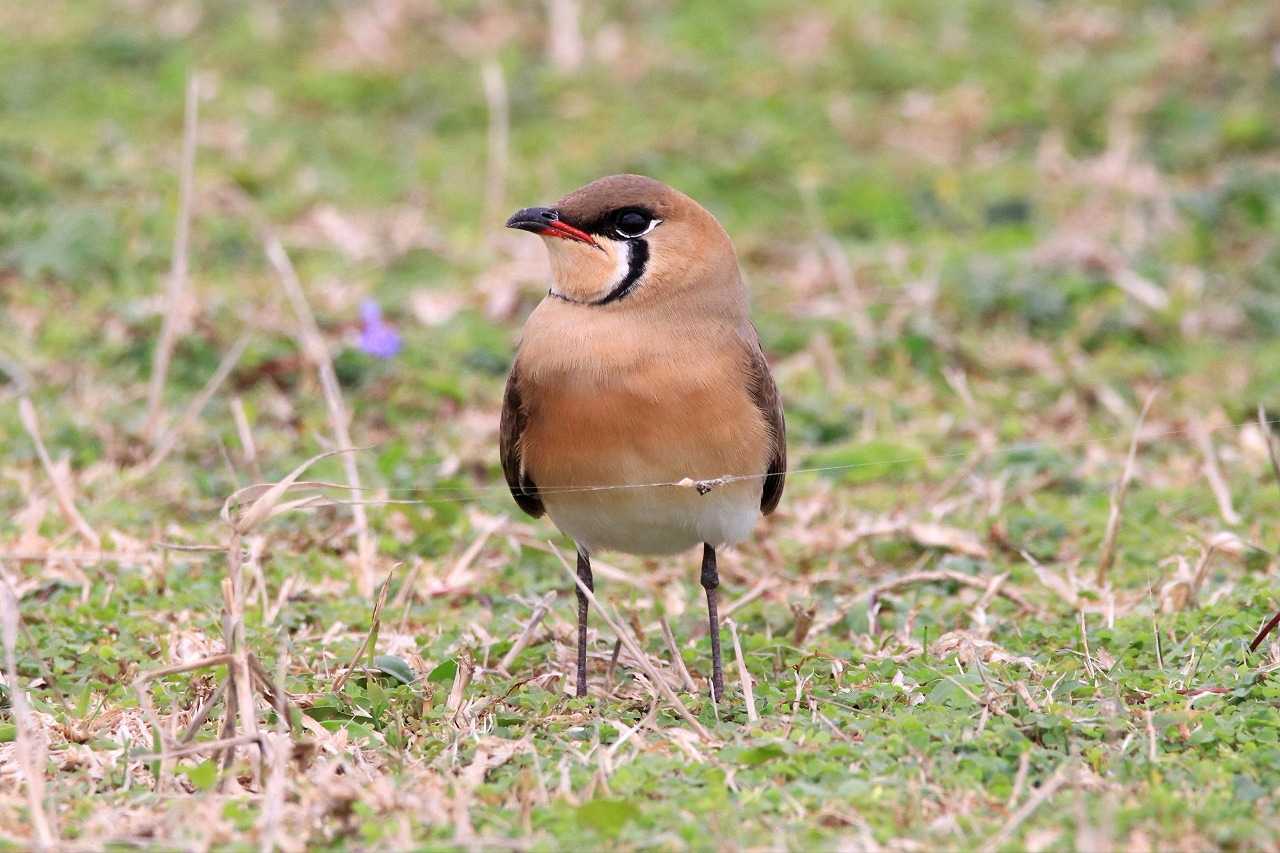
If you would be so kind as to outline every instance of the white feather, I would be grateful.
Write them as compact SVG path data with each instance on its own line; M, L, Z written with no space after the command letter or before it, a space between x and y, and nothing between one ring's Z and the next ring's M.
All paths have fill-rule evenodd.
M615 273L611 281L601 292L602 296L612 292L625 278L629 274L631 245L629 242L621 242L611 241L615 246L616 264Z
M676 486L646 487L544 495L544 502L549 515L557 527L588 551L614 550L635 554L671 554L705 543L716 547L737 544L747 539L760 517L761 480L753 479L722 484L703 496L695 489Z

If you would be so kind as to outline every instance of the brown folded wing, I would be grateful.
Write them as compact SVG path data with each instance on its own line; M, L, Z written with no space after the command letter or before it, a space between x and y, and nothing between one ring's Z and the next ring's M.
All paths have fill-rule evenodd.
M517 366L513 366L506 387L500 421L500 452L503 471L513 497L522 510L536 518L542 516L545 510L542 500L538 497L536 486L524 470L522 459L522 438L527 421L527 414L522 404L519 388Z
M748 343L748 382L752 398L770 428L770 439L769 462L763 486L760 505L762 514L768 515L776 508L783 493L787 463L786 454L786 430L782 404L774 381L765 358L760 348L757 334L752 327L752 338Z

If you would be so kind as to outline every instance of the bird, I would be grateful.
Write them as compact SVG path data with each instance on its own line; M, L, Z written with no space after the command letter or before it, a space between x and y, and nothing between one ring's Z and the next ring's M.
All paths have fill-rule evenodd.
M598 178L549 206L521 208L505 226L541 236L549 254L551 287L526 320L505 388L500 419L500 465L517 506L535 518L545 515L576 545L578 579L594 593L591 557L605 550L659 557L702 547L700 582L705 591L712 653L711 696L718 703L724 691L718 610L717 550L746 541L762 516L774 512L782 496L786 471L786 425L781 400L749 314L747 294L732 240L716 218L691 197L648 176L625 174ZM586 640L589 600L577 584L577 697L587 694Z

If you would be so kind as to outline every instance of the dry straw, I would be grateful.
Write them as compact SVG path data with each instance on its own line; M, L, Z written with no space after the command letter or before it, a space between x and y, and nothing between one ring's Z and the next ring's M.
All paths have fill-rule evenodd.
M487 153L485 195L486 214L488 219L495 220L501 215L506 188L509 165L510 110L508 89L501 65L491 58L481 65L481 79L489 117L487 140Z
M736 622L731 619L724 620L730 629L732 644L734 649L738 673L747 709L749 722L757 724L760 720L756 707L752 680L747 667L743 653L737 628Z
M194 73L188 76L186 88L178 213L165 298L165 306L160 335L154 354L148 389L144 438L153 445L162 419L162 399L172 355L180 328L187 320L187 288L189 273L189 248L194 190L194 173L198 133L199 77Z
M651 684L677 713L698 735L705 742L712 741L711 735L688 709L667 683L666 679L657 671L647 655L620 620L597 600L593 592L582 580L565 559L562 553L554 544L549 542L551 549L577 588L611 628L628 652L637 662Z
M1122 474L1112 493L1110 504L1109 515L1097 569L1096 583L1100 586L1105 584L1108 572L1114 560L1117 539L1126 495L1133 476L1141 427L1157 395L1153 391L1147 398L1134 426L1127 456Z
M173 758L208 751L222 754L223 770L231 765L238 746L257 745L256 757L260 759L265 755L274 769L279 763L279 737L264 737L258 721L256 697L260 693L269 706L274 707L286 726L291 725L288 696L277 681L272 679L246 645L244 618L243 540L271 519L290 511L339 504L317 490L335 485L301 480L302 475L318 461L351 451L337 450L314 455L276 483L258 484L237 490L224 501L220 515L228 527L227 574L221 583L224 602L223 627L224 652L191 662L153 670L139 676L134 685L141 706L153 728L162 750L154 757L163 766ZM183 672L226 667L227 679L220 683L208 701L197 711L180 741L174 743L152 707L148 685L158 679ZM191 742L220 700L225 704L220 737L214 740L198 743ZM386 592L385 583L375 614L375 627ZM262 763L258 761L254 774L261 779ZM302 497L290 497L293 492L303 492Z
M58 843L45 810L44 799L45 744L41 733L32 716L26 693L19 679L16 652L20 620L18 600L7 580L0 578L0 634L3 640L5 660L5 671L15 723L16 755L19 772L24 781L35 844L38 850L55 850Z
M77 508L70 476L65 469L54 464L43 441L37 416L31 401L25 397L19 400L19 411L20 419L36 450L39 459L53 488L55 497L60 510L66 519L92 549L99 552L101 548L101 538L83 517Z
M1258 423L1267 446L1268 455L1276 481L1277 486L1280 487L1280 450L1271 435L1269 427L1274 421L1267 420L1264 406L1258 405ZM1255 651L1272 631L1280 624L1280 612L1277 612L1273 617L1263 624L1251 642L1249 651Z

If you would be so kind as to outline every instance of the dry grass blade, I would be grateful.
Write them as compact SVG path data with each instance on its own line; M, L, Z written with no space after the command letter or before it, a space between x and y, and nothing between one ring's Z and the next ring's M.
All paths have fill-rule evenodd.
M242 735L232 737L187 744L171 748L167 748L161 753L147 753L131 755L130 760L146 762L177 758L200 753L253 744L259 741L259 735Z
M504 656L499 664L499 669L506 672L531 641L534 632L546 614L549 610L554 593L547 593L535 607L521 634Z
M1030 766L1030 750L1023 750L1019 756L1019 762L1011 792L1005 806L1006 810L1011 810L1021 798Z
M579 0L549 0L548 37L548 57L552 65L558 72L567 73L578 70L582 64L585 54L580 18L581 9Z
M1154 764L1158 761L1157 735L1154 725L1153 714L1150 708L1144 709L1144 722L1148 745L1148 761Z
M482 82L489 118L487 142L488 146L485 193L486 210L488 219L495 219L500 215L506 188L509 156L509 99L507 87L501 66L496 60L487 60L481 69Z
M1258 413L1258 423L1267 446L1268 454L1276 480L1278 486L1280 486L1280 453L1271 434L1270 424L1263 406L1259 404ZM1266 638L1280 623L1280 612L1278 612L1261 627L1251 642L1249 647L1251 652L1256 650Z
M43 441L35 408L27 397L19 399L19 415L24 428L34 445L39 459L51 483L59 509L67 520L94 550L101 550L101 538L78 511L68 478L62 475L54 464Z
M44 808L44 748L31 717L26 695L19 680L16 653L18 629L20 622L17 598L6 580L0 579L0 633L3 637L6 679L9 687L11 705L15 723L16 757L19 770L26 783L27 801L35 844L38 849L47 850L56 848L57 842Z
M54 676L45 659L39 655L35 655L35 662L46 685L54 695L57 702L67 711L71 712L71 706L57 684ZM30 649L38 649L38 642L24 622L19 621L19 627L23 637Z
M1009 571L991 577L986 589L981 597L971 610L971 621L974 625L981 626L986 624L986 611L1010 576Z
M226 740L235 736L238 702L238 698L234 681L229 678L225 683L228 687L226 707L220 735L221 739ZM221 751L221 766L224 771L229 768L234 759L235 751L235 745L230 745ZM219 791L225 782L225 774L219 781Z
M791 609L795 621L792 633L792 644L798 647L803 645L813 625L817 607L793 603Z
M123 568L137 568L155 564L158 560L157 554L146 551L55 551L8 551L0 552L0 560L15 563L37 564L44 563L113 563ZM222 551L221 546L213 550Z
M875 599L888 592L904 588L919 583L930 583L947 582L960 584L987 592L991 585L982 579L957 571L940 569L914 572L877 584L868 591L868 598ZM1041 613L1040 609L1031 603L1019 592L1002 583L997 589L996 594L1007 599L1026 611L1037 614Z
M288 694L283 688L288 660L287 648L282 647L279 652L278 664L286 664L282 672L278 666L277 675L274 679L267 673L265 668L253 653L249 652L247 656L253 680L261 695L277 713L279 722L291 731L294 727L292 713L301 711L292 703Z
M239 575L239 569L234 560L229 571L230 577L223 578L222 587L226 612L231 629L226 638L227 647L232 659L229 666L235 701L228 706L234 706L236 716L245 730L245 735L252 737L259 747L258 758L260 764L263 748L254 699L251 674L245 640L243 604L241 593L242 585L234 579ZM229 550L240 548L233 534L233 543ZM255 775L260 778L260 766L254 769Z
M335 680L330 692L338 694L358 662L361 656L367 650L372 654L376 644L381 622L381 615L384 608L391 580L392 580L394 569L388 574L378 592L372 612L370 629L348 664Z
M183 744L189 743L208 719L213 709L225 696L227 689L226 683L222 682L202 704L192 716L179 742Z
M549 542L552 550L575 585L587 599L590 605L599 613L641 668L654 687L673 708L694 730L705 743L712 740L710 734L677 696L657 670L630 633L614 615L600 604L589 587L581 580L556 546Z
M301 282L283 245L271 229L264 227L263 239L268 260L274 269L295 315L298 326L297 334L303 351L315 366L325 400L335 443L342 448L352 447L347 411L329 352L304 292ZM353 456L347 455L344 459L344 470L352 493L353 515L357 536L357 551L359 570L358 585L362 595L372 594L374 585L374 543L369 531L367 516L363 506L357 502L362 498L359 471Z
M473 673L473 662L466 656L458 658L453 682L445 703L445 709L448 714L455 717L462 706L466 691L470 683Z
M152 471L164 461L177 445L178 440L183 432L198 418L205 407L233 370L249 345L251 337L248 333L238 339L223 357L215 371L198 394L191 401L177 421L155 444L154 450L146 460L129 475L133 477L141 477Z
M726 623L730 630L732 643L734 648L737 667L747 709L749 722L758 723L760 719L755 704L752 678L747 669L735 621L727 618Z
M161 420L161 400L178 332L185 318L190 229L194 190L194 170L197 144L198 110L200 91L198 76L193 73L187 78L178 212L165 299L165 307L160 336L154 355L148 389L144 438L150 444L154 442Z
M1085 611L1082 608L1078 613L1079 626L1083 651L1083 661L1085 665L1086 672L1092 682L1096 685L1097 674L1093 664L1092 654L1088 642L1087 623Z
M990 555L989 550L973 532L935 523L913 522L907 526L906 531L919 545L930 548L937 548L951 551L979 559L987 559Z
M1020 826L1042 805L1056 794L1068 781L1068 766L1064 763L1055 772L1009 819L997 834L982 847L986 851L996 851L1008 844Z
M1203 471L1218 505L1220 514L1225 522L1230 525L1240 525L1241 518L1234 508L1229 487L1221 470L1209 431L1198 417L1192 416L1190 423L1190 430L1192 437L1204 460Z
M1280 487L1280 451L1271 433L1271 425L1267 419L1264 407L1259 404L1258 413L1258 422L1263 438L1266 442L1268 454L1278 487Z
M302 463L283 479L273 484L257 484L240 489L233 493L225 500L221 510L221 518L241 535L247 534L274 514L286 493L292 488L299 485L299 478L312 466L322 460L336 455L353 453L357 449L349 448L320 453ZM252 499L250 506L233 518L232 512L244 499Z
M1190 591L1190 600L1194 602L1208 577L1208 572L1214 556L1217 552L1217 547L1213 542L1203 547L1193 574Z
M163 677L204 668L228 665L232 662L231 654L225 654L214 655L197 661L175 665L147 672L139 676L135 683L141 685Z
M256 479L261 480L262 476L258 461L256 445L242 398L238 395L231 398L230 407L243 453L244 461L249 467L251 473Z
M691 693L697 693L697 687L684 662L669 624L665 618L661 618L659 622L661 631L672 658L673 666L677 672L685 689Z
M227 666L230 671L235 665L235 657L227 652L191 662L169 666L143 673L135 680L133 686L138 698L139 706L155 732L162 751L156 758L166 760L206 749L234 748L241 741L229 742L233 733L232 721L236 712L234 683L229 680L223 682L196 712L178 742L181 746L175 746L167 736L153 707L148 686L150 682L166 676L210 667ZM221 739L216 742L194 745L193 750L187 747L216 705L224 696L228 699L227 718ZM257 735L249 736L249 741L256 740Z
M624 571L617 567L593 557L592 568L594 575L605 578L611 582L621 583L648 592L653 592L656 588L652 575L637 576L637 573ZM551 554L555 553L554 548L549 546L547 542L541 539L523 535L517 529L512 535L522 545Z
M260 834L259 849L265 853L269 853L279 847L288 785L287 773L292 753L292 742L288 733L288 709L281 696L277 709L277 724L275 733L267 737L268 753L270 764L264 792L264 801L260 823ZM278 656L276 683L283 685L288 668L288 651L282 644Z
M719 621L724 622L735 612L756 600L777 583L776 579L767 576L753 586L750 590L721 611Z
M1123 512L1124 501L1133 475L1141 427L1158 393L1153 391L1148 396L1135 423L1125 464L1121 477L1112 493L1109 514L1096 574L1096 582L1100 586L1106 582L1107 575L1114 561L1118 534Z
M1167 310L1169 303L1169 298L1166 292L1158 285L1144 278L1127 267L1114 269L1113 280L1117 287L1136 301L1153 311L1158 313Z

